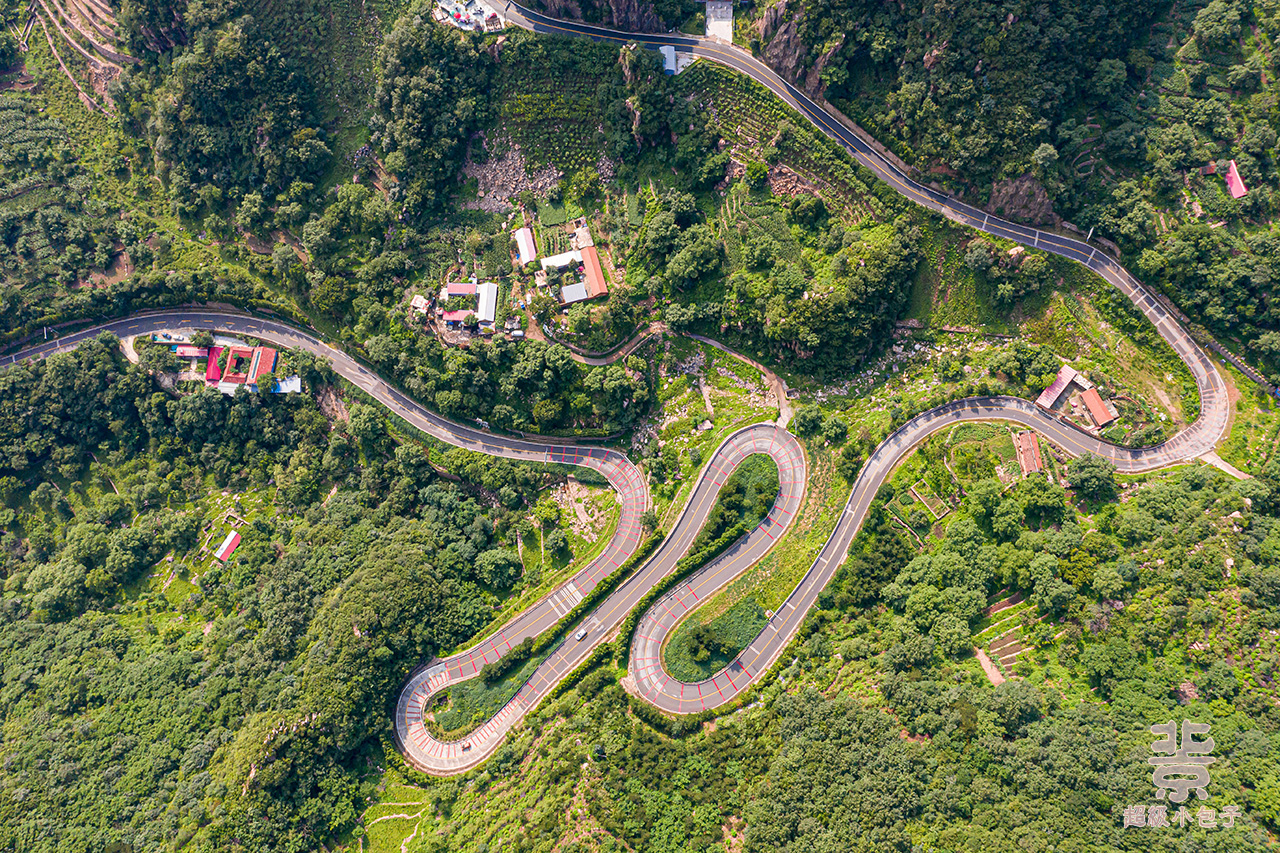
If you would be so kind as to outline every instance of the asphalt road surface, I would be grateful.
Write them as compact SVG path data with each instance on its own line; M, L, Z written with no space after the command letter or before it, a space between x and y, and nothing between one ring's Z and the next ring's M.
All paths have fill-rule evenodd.
M964 421L1005 419L1036 430L1074 456L1088 451L1112 460L1121 472L1140 472L1195 458L1213 449L1228 427L1229 406L1224 383L1216 368L1177 320L1114 260L1084 242L999 219L913 181L814 102L746 52L727 44L697 37L623 33L549 18L509 3L507 17L530 30L655 46L669 44L736 69L770 88L906 198L970 227L1075 260L1095 271L1128 297L1190 368L1201 397L1200 419L1170 440L1153 448L1133 449L1110 445L1016 397L973 398L946 405L917 416L884 441L867 460L831 537L799 584L761 633L736 660L712 679L691 685L673 680L661 669L660 646L680 617L755 563L790 524L802 499L808 473L802 449L785 430L774 424L758 424L733 433L710 458L678 520L658 551L573 630L500 713L459 742L445 743L431 736L423 726L422 711L441 690L468 678L524 638L545 632L634 552L640 540L639 516L650 505L645 477L625 456L612 450L507 438L449 421L426 410L345 353L285 323L223 311L177 310L140 314L32 347L9 361L48 356L105 330L121 337L164 330L209 329L242 334L327 356L341 375L420 430L456 446L529 462L565 462L600 470L618 492L623 507L618 529L601 556L557 589L472 648L420 670L403 685L395 713L395 732L407 760L424 771L445 776L471 769L494 752L510 730L613 631L686 552L714 504L720 485L747 455L767 452L779 466L781 492L767 519L736 545L662 598L642 616L633 639L632 666L636 692L666 712L689 713L724 705L770 668L798 630L802 620L843 561L877 491L899 461L930 433ZM588 632L582 641L572 638L580 627Z

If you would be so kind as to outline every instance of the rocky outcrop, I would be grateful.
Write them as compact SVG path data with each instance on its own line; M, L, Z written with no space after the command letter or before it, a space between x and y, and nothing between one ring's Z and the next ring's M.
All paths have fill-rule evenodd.
M139 31L149 50L158 53L164 53L179 45L185 45L188 40L183 19L175 9L169 8L169 21L168 25L153 26L149 25L141 27Z
M761 40L766 43L763 57L766 63L785 79L794 84L801 85L806 51L798 31L801 13L789 14L787 0L769 8L761 20Z
M576 20L583 20L583 14L577 0L539 0L534 4L534 8L538 8L553 17Z
M799 32L804 12L802 7L792 12L789 7L790 0L783 1L766 9L759 22L758 29L761 41L765 45L762 58L775 71L786 80L805 89L811 95L820 95L824 88L821 78L822 72L835 55L843 48L845 41L843 34L808 68L805 63L808 53Z
M1057 225L1062 219L1054 212L1052 201L1044 187L1029 173L1015 179L1000 181L993 184L991 196L986 208L988 212L1019 222L1036 225Z
M776 196L787 195L787 196L806 195L821 197L816 185L785 165L778 165L770 168L767 174L767 184L771 192ZM730 181L743 179L746 169L745 164L736 158L731 160L725 182L721 185L726 187Z
M783 1L766 9L758 24L761 41L766 42L780 29L787 17L787 0Z
M674 26L674 22L664 25L650 0L608 0L608 15L614 28L638 32L661 32Z
M811 68L805 78L805 89L811 95L823 94L824 87L821 76L827 65L831 60L843 47L845 43L846 34L841 34L836 43L823 52Z

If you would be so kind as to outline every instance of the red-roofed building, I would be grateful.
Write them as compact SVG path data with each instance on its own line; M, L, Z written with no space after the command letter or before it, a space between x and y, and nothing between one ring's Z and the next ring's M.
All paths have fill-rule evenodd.
M1247 192L1247 188L1240 177L1235 159L1231 160L1225 177L1227 188L1232 197L1237 199L1243 197Z
M264 374L271 372L275 369L277 358L277 351L268 347L256 347L254 353L254 357L250 369L250 384L257 384L258 379Z
M594 298L608 293L608 286L600 262L597 249L592 245L581 249L584 277L588 298Z
M1091 418L1098 427L1103 427L1115 420L1116 416L1110 410L1102 399L1096 388L1090 388L1081 395Z
M269 347L252 347L237 345L229 348L225 371L220 378L220 389L232 394L235 385L255 386L262 375L274 371L277 363L277 351ZM211 372L216 372L216 362L219 356L211 356L210 363L214 365L213 370L207 369L206 380L208 380Z
M474 282L466 283L449 282L446 286L442 287L438 296L437 313L441 321L450 324L454 323L463 324L469 316L475 316L479 319L479 307L480 285ZM476 297L475 304L463 308L447 311L443 307L445 302L456 297Z
M1041 453L1036 434L1030 431L1022 431L1015 436L1015 445L1019 464L1023 475L1042 472L1044 468Z
M254 356L253 348L245 346L231 346L228 350L225 373L224 371L221 381L239 384L245 384L248 379L248 372Z
M1055 379L1039 396L1036 401L1037 405L1047 410L1051 410L1063 393L1076 380L1078 375L1076 369L1064 364L1060 369Z
M218 383L221 378L221 370L218 364L219 357L224 348L221 347L211 347L209 351L209 355L206 367L206 385L212 385Z
M232 555L240 543L241 539L240 535L234 531L230 531L215 553L215 557L219 560L225 563Z

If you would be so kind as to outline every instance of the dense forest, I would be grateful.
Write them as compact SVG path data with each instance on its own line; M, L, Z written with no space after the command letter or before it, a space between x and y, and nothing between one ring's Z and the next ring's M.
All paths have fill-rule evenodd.
M1280 378L1280 319L1270 293L1275 271L1277 90L1275 38L1280 31L1280 5L1273 2L1244 3L1233 0L1075 4L908 3L904 5L814 0L790 23L804 49L800 64L817 72L826 96L928 177L996 212L1037 223L1071 222L1117 243L1128 266L1167 294L1208 329ZM1249 192L1238 200L1228 194L1222 178L1233 160Z
M1280 462L1240 482L1199 464L1127 479L1093 456L1065 463L1046 443L1049 476L1009 477L980 434L960 456L930 440L882 491L850 555L795 643L749 701L714 720L665 718L626 693L622 656L602 659L542 706L482 768L458 779L434 780L405 768L390 737L390 703L412 667L473 637L539 582L524 571L530 540L564 555L568 536L539 492L565 473L422 443L304 352L287 355L308 386L302 395L172 393L146 369L171 358L155 346L134 366L106 336L70 354L0 372L0 847L13 850L382 851L584 851L1264 850L1280 831L1280 718L1275 699L1280 603ZM536 323L603 352L654 322L719 339L817 389L791 422L813 462L813 488L839 506L881 429L862 430L819 398L884 350L927 275L962 265L981 295L940 292L1008 316L1035 315L1065 274L1047 255L940 229L760 88L704 62L671 76L653 51L515 32L490 37L436 25L431 2L121 0L116 21L137 61L103 86L117 113L71 120L65 81L23 89L10 66L26 4L7 3L1 42L0 173L0 328L10 341L69 320L203 300L271 310L314 326L436 412L496 430L625 437L664 501L678 497L704 456L661 437L667 429L702 434L703 408L667 417L662 389L696 398L716 425L767 409L762 393L722 365L698 375L655 342L605 367L582 364L556 341L481 337L448 346L405 307L457 276L501 283L500 320L516 317L510 232L524 215L561 251L570 219L585 219L611 259L608 299L567 310L547 293L527 298ZM1279 244L1274 233L1280 2L1231 0L1113 3L812 0L738 10L742 42L824 94L931 181L1013 218L1090 228L1213 334L1280 376ZM1150 800L1150 724L1183 717L1213 721L1212 808L1240 810L1233 826L1124 829L1124 809ZM1055 374L1067 350L1017 340L977 360L946 355L924 395L999 388L1033 397ZM690 1L545 3L547 10L634 29L700 28ZM753 463L726 489L699 547L768 511L778 481ZM691 626L682 654L703 668L732 659L765 609L744 594L731 631ZM502 208L484 204L475 171L518 153L528 171L555 173ZM1125 306L1105 320L1155 350L1150 326ZM1175 429L1161 417L1123 439L1152 444ZM882 409L891 430L926 397L903 397ZM225 565L209 553L233 526L244 538ZM1220 176L1233 159L1250 193L1231 199ZM947 509L934 523L919 492Z
M144 850L166 845L268 850L306 850L355 821L368 790L362 771L388 724L384 708L400 679L418 662L471 636L491 619L492 605L520 579L507 543L545 474L493 459L480 469L446 452L435 465L421 446L395 438L378 408L353 401L348 419L330 422L310 396L201 393L175 398L160 390L142 369L127 363L109 335L66 355L4 371L0 433L5 600L0 621L0 716L6 757L0 845L19 850L99 849L116 840ZM228 512L246 518L239 550L224 566L207 556ZM296 363L323 385L326 368L295 352ZM163 591L146 580L153 570L172 574ZM450 464L464 483L450 483L435 469Z

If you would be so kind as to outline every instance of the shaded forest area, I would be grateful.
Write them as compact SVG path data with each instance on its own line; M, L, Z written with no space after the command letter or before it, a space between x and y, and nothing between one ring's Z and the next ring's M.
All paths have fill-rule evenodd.
M0 373L0 482L6 506L0 510L0 556L6 594L0 612L0 708L6 761L0 800L0 847L23 850L101 849L116 840L144 849L193 844L200 849L308 850L355 822L371 787L362 780L367 760L381 761L379 739L390 731L385 705L408 670L437 651L466 640L490 621L493 605L519 581L519 560L508 546L546 474L496 459L477 472L458 462L456 484L440 477L423 447L396 439L378 408L353 401L348 419L331 423L309 395L195 394L173 399L122 357L117 340L105 335L74 352ZM224 566L207 555L225 530L210 501L244 516L239 549ZM328 368L296 352L289 357L319 386ZM172 574L162 587L148 573Z
M898 4L812 0L796 25L808 68L818 72L828 98L929 177L997 212L1030 222L1055 224L1064 218L1120 245L1125 265L1166 294L1213 333L1280 380L1280 310L1272 296L1276 271L1276 211L1277 70L1280 3L1231 0L1109 3ZM1230 197L1222 180L1230 160L1235 162L1249 192L1240 200Z

